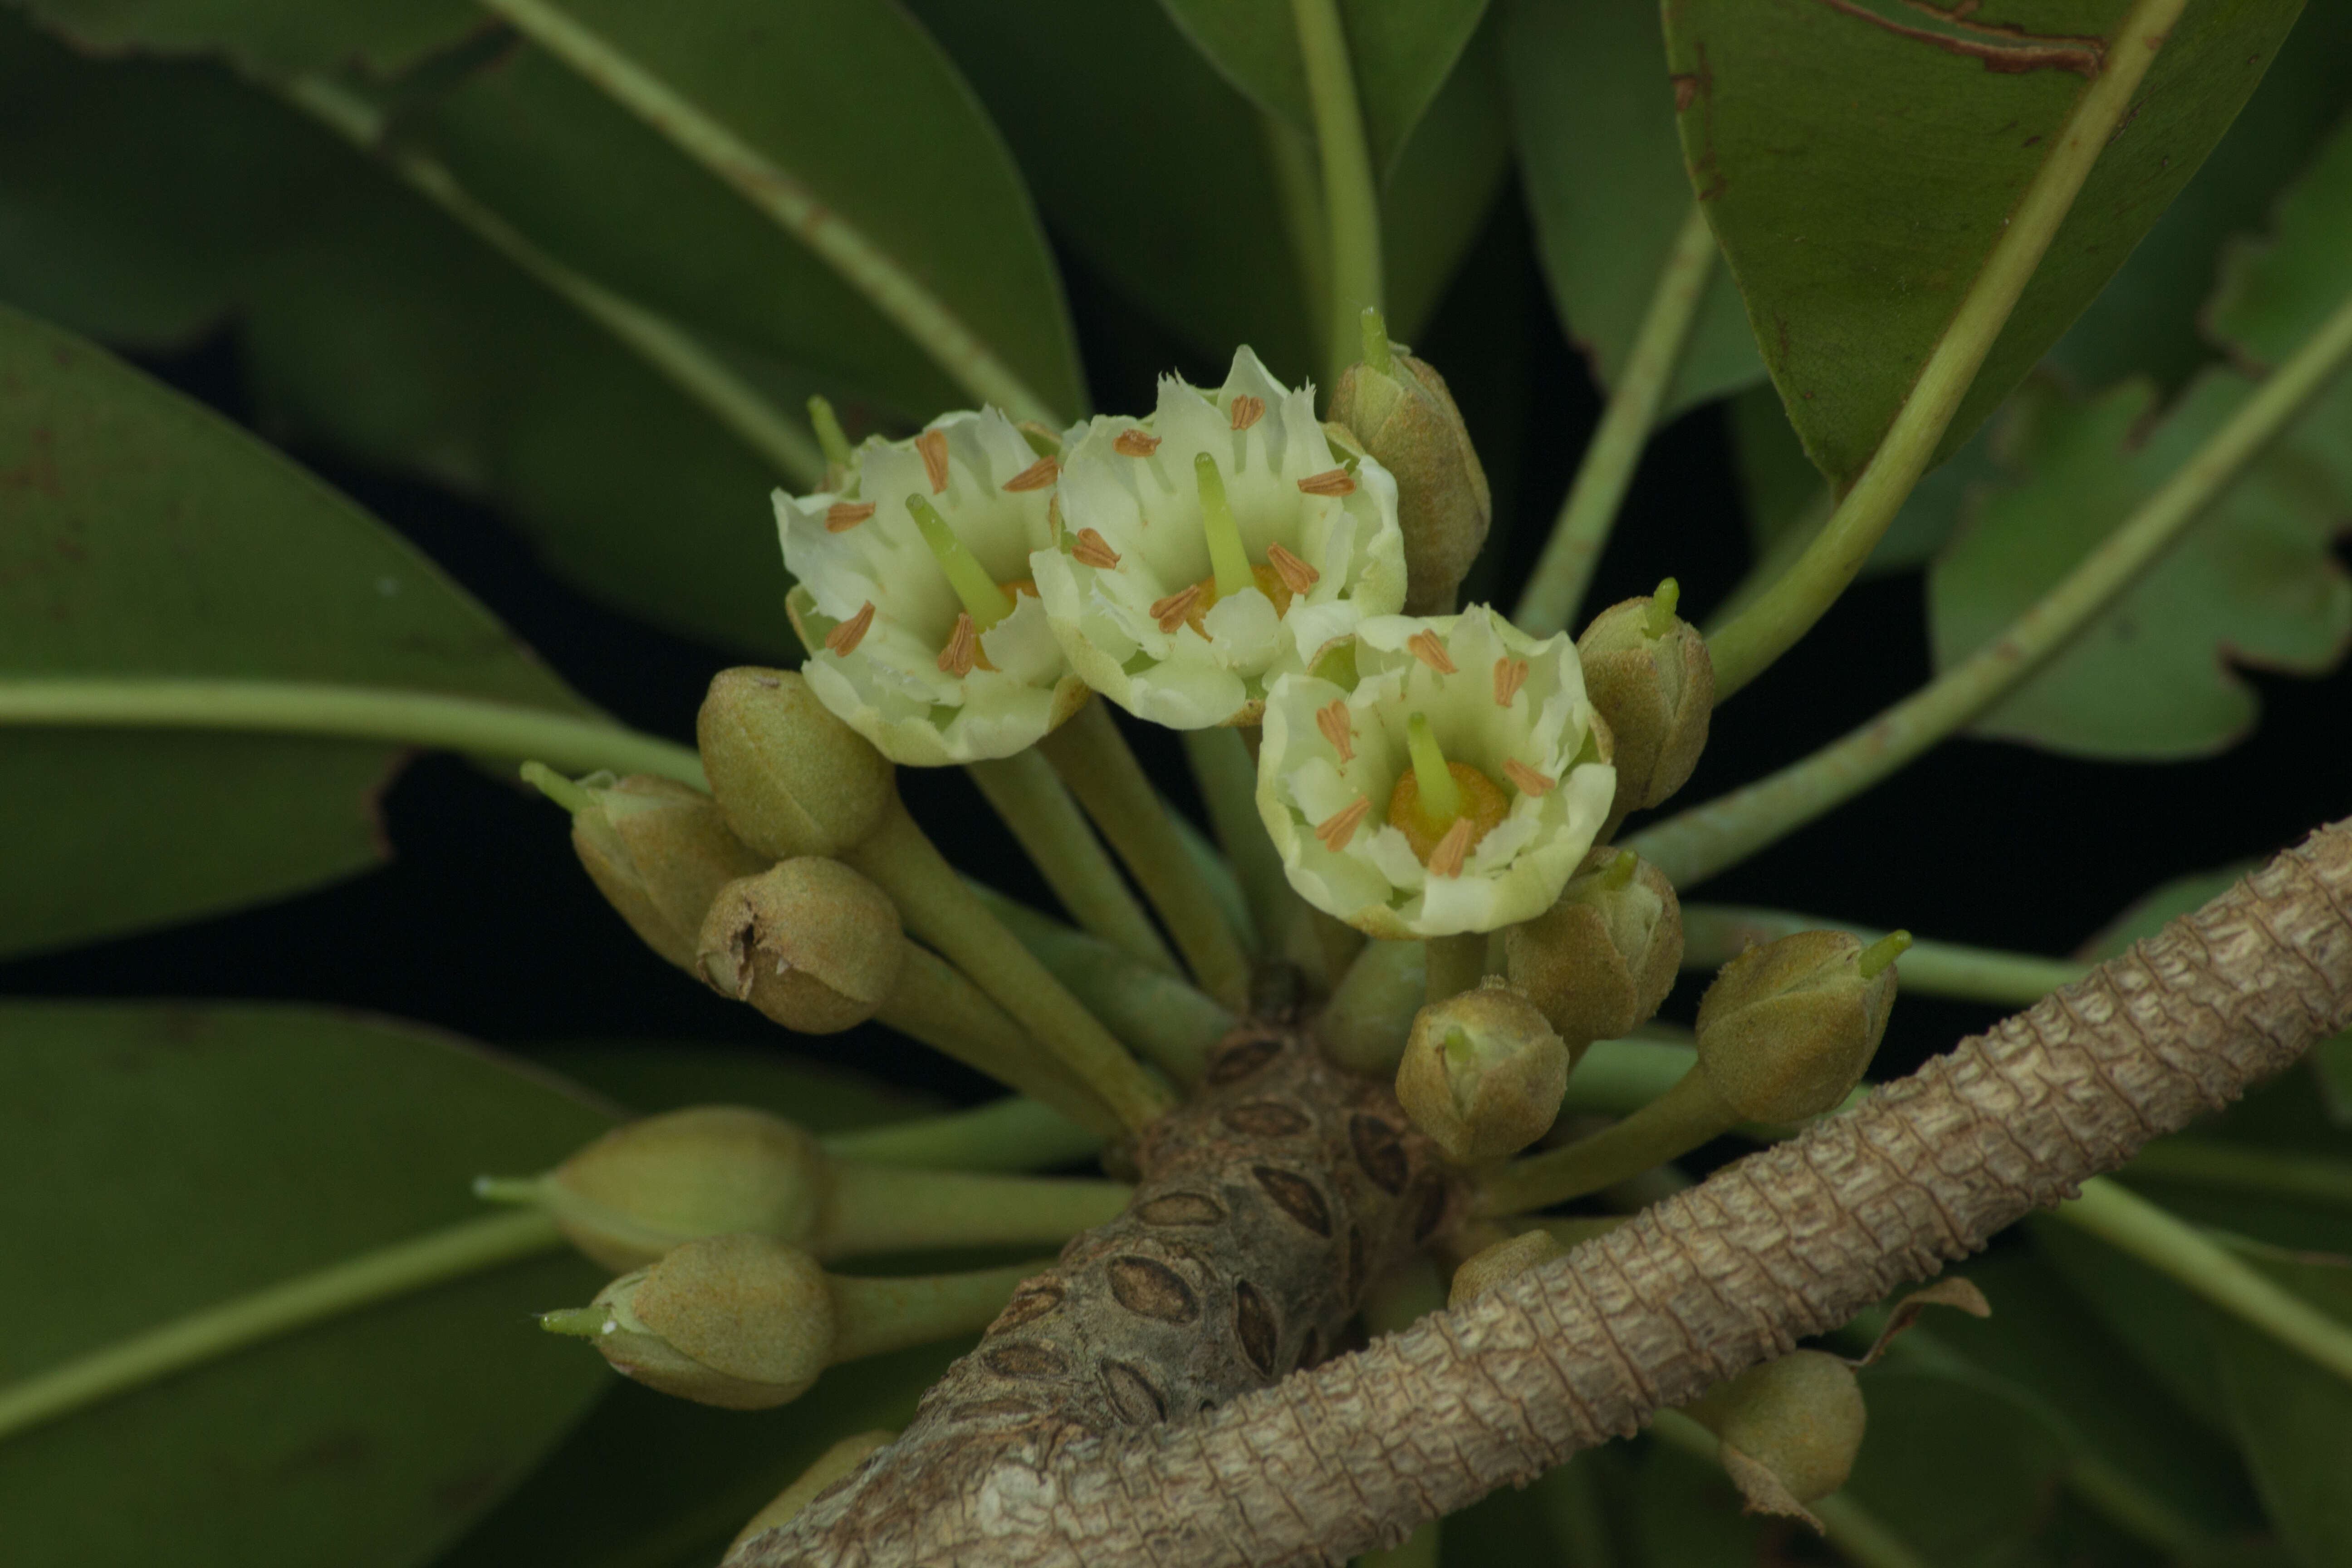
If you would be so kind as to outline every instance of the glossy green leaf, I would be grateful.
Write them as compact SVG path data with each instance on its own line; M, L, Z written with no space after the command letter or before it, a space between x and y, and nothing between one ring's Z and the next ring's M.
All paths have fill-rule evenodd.
M416 123L417 133L471 192L571 267L709 337L760 350L835 384L862 389L898 420L919 423L940 409L968 401L946 374L824 262L785 234L646 125L547 55L524 46L439 100ZM873 69L905 68L886 53L871 62ZM991 236L982 229L979 248L985 261Z
M835 1441L860 1431L904 1428L920 1396L973 1342L963 1340L907 1350L830 1369L807 1395L779 1410L746 1413L704 1407L622 1382L531 1478L442 1557L436 1568L709 1568L742 1525Z
M574 713L587 708L426 559L302 470L210 412L60 330L0 309L0 680L167 675L340 682L486 698ZM367 743L186 734L14 731L0 752L0 790L12 803L12 847L0 879L0 951L50 946L262 900L361 868L381 857L370 802L393 763L393 748Z
M2263 227L2276 194L2309 162L2346 109L2342 60L2352 52L2352 6L2306 4L2256 91L2210 156L2118 271L2052 351L2048 363L2080 388L2102 387L2136 374L2152 375L2168 390L2179 386L2211 353L2199 332L2200 314L2211 296L2228 237Z
M1511 110L1525 188L1555 306L1604 387L1614 384L1693 197L1675 126L1674 88L1667 79L1657 5L1651 0L1506 0L1498 8ZM1660 418L1761 380L1765 373L1738 289L1727 269L1718 268L1696 316L1673 382L1660 405Z
M1253 344L1276 375L1294 382L1315 368L1307 297L1269 156L1269 131L1257 109L1187 46L1157 0L1010 0L982 7L952 0L915 0L911 8L951 55L1005 136L1057 233L1118 285L1128 304L1175 329L1209 360L1219 363L1239 342ZM1105 61L1150 61L1150 68L1105 69Z
M1641 1461L1631 1513L1643 1560L1655 1568L1750 1568L1764 1559L1769 1538L1792 1528L1786 1522L1745 1514L1738 1493L1718 1466L1658 1441L1652 1441Z
M1377 0L1339 0L1339 9L1349 43L1367 136L1376 172L1391 168L1478 25L1486 0L1423 0L1409 5ZM1258 105L1287 121L1297 131L1311 133L1315 119L1290 5L1246 0L1161 0L1171 16L1202 55Z
M1861 1504L1935 1568L1965 1568L2001 1562L2039 1528L2068 1462L2064 1441L2034 1408L1996 1385L1935 1374L1880 1370L1864 1373L1862 1385L1868 1411L1868 1432L1843 1495Z
M223 52L256 71L282 72L325 69L354 62L382 68L395 68L480 26L483 15L464 0L10 0L88 48L110 53L132 50Z
M1511 132L1500 70L1497 30L1489 25L1475 33L1391 167L1381 196L1388 321L1396 337L1408 340L1421 333L1484 227L1506 181L1511 157Z
M786 581L761 499L778 477L742 444L573 310L307 119L216 67L198 62L91 62L0 15L0 295L89 334L143 345L180 341L235 310L245 328L244 356L268 426L384 465L414 469L504 503L562 572L607 600L674 629L778 658L794 649L780 608ZM788 406L805 388L776 392Z
M1811 458L1840 484L1865 465L2018 202L2052 151L2086 82L2063 63L2085 58L2076 45L2048 46L2040 68L1997 68L2040 47L1967 20L1877 0L1692 0L1667 9L1668 57L1678 81L1684 154L1744 297L1764 357ZM2204 160L2253 89L2300 7L2299 0L2191 0L1948 429L1939 456L1958 448L2084 308ZM2036 38L2103 35L2129 11L2128 0L2037 0L2005 11L2001 22Z
M2214 1313L2161 1273L2054 1218L2032 1224L2030 1231L2037 1255L2048 1262L2110 1333L2167 1392L2215 1431L2230 1431L2231 1420L2210 1344Z
M440 1035L331 1012L296 1007L17 1004L0 1009L0 1228L19 1260L40 1260L37 1281L19 1289L0 1345L0 1381L13 1381L172 1320L368 1251L480 1216L467 1184L482 1169L535 1169L608 1126L605 1116L548 1081ZM596 1270L553 1252L339 1318L97 1405L9 1439L0 1476L10 1561L105 1568L170 1562L257 1568L392 1568L425 1561L521 1478L614 1380L592 1355L535 1331L530 1314L596 1288Z
M794 647L780 606L788 587L765 499L779 477L749 449L596 328L417 199L356 168L347 188L314 200L306 229L250 266L247 326L255 390L277 427L373 461L415 468L502 502L558 569L596 595L687 635L781 657Z
M2232 1320L2218 1324L2218 1354L2236 1429L2270 1517L2302 1568L2332 1568L2352 1559L2352 1487L2346 1486L2346 1457L2352 1454L2352 1382L2329 1373L2270 1337ZM2256 1259L2254 1264L2279 1284L2352 1325L2352 1267Z
M567 0L564 12L806 186L826 208L848 220L950 309L1039 395L1066 417L1083 412L1087 399L1058 278L1019 170L953 64L903 11L884 0L802 0L785 11L759 0L708 0L693 6L648 7L630 0Z
M2230 669L2232 663L2311 675L2330 669L2352 643L2352 579L2331 556L2331 542L2346 521L2346 496L2313 476L2291 447L2258 460L2159 560L2054 657L1977 721L1972 732L2084 756L2165 759L2208 754L2240 740L2256 721L2257 695ZM2251 389L2242 376L2218 368L2200 374L2154 427L2155 389L2131 382L2084 405L2031 394L2011 409L2000 438L2023 482L1990 496L1929 573L1929 613L1936 663L1947 668L1981 647L2057 582L2155 490L2241 404Z
M720 1047L687 1041L639 1041L562 1046L535 1051L535 1059L642 1115L703 1104L742 1104L772 1110L814 1131L848 1130L894 1121L936 1108L936 1102L835 1067L821 1065L778 1051Z
M2045 1259L2022 1247L2008 1247L1967 1264L1966 1277L1984 1291L1993 1310L1988 1319L1940 1312L1900 1340L1894 1366L1914 1367L1922 1357L1903 1353L1925 1346L1953 1355L2042 1415L2070 1447L2119 1471L2198 1528L2218 1538L2242 1532L2259 1522L2259 1510L2229 1443L2151 1381Z

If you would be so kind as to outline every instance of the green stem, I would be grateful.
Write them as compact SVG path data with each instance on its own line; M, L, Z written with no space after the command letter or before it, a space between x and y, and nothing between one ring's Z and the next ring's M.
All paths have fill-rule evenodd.
M1235 1016L1182 979L1140 967L1100 942L979 883L972 887L1017 939L1123 1043L1183 1087L1196 1083L1205 1069L1209 1049L1236 1025Z
M1308 906L1290 885L1256 805L1256 765L1240 731L1227 726L1181 731L1181 739L1217 841L1233 868L1249 909L1260 949L1290 959L1327 984L1321 946L1308 922Z
M2084 88L2050 153L2012 212L1871 459L1791 570L1763 591L1709 641L1718 703L1745 686L1803 636L1848 586L1933 458L1943 436L2098 158L2116 130L2152 61L2188 0L2138 0L2111 36L2099 74Z
M536 758L568 771L656 774L707 789L698 755L691 749L626 729L608 720L468 697L321 682L191 679L0 679L0 726L174 729L247 731L386 742L520 760Z
M1269 172L1277 194L1284 226L1297 268L1302 298L1310 325L1307 335L1318 357L1330 353L1330 235L1325 215L1313 142L1276 113L1257 110Z
M1412 1020L1428 995L1425 945L1420 941L1374 941L1368 943L1344 973L1327 1007L1315 1022L1315 1035L1328 1056L1339 1067L1369 1077L1388 1078L1394 1074L1409 1038Z
M1488 944L1486 932L1470 932L1456 935L1427 938L1424 942L1424 1003L1434 1004L1477 988L1485 976Z
M1053 1266L1053 1258L1042 1258L1010 1267L953 1274L915 1277L829 1276L837 1325L830 1359L834 1364L981 1331L992 1321L1022 1282Z
M387 139L384 115L375 107L328 78L300 77L277 84L290 103L380 160L414 190L602 329L795 484L814 488L825 473L825 455L811 434L695 338L667 320L578 273L536 246L522 232L467 192L446 165Z
M823 202L800 179L681 94L639 61L547 0L483 0L484 5L654 130L827 265L978 401L997 405L1015 420L1036 419L1056 428L1062 421L956 312L839 210Z
M1011 1095L971 1110L824 1135L819 1141L831 1156L866 1163L959 1171L1016 1171L1057 1166L1090 1157L1101 1149L1103 1138L1071 1118L1027 1096Z
M1506 1164L1479 1178L1474 1195L1474 1213L1484 1215L1509 1215L1539 1209L1598 1191L1666 1163L1732 1130L1738 1121L1695 1065L1664 1093L1604 1130L1564 1146Z
M1123 1129L1122 1121L1096 1090L1055 1054L1044 1049L1016 1020L950 963L910 941L895 993L875 1016L880 1022L1053 1109L1099 1137L1116 1137Z
M2064 578L1985 646L1858 730L1775 774L1644 830L1628 842L1681 889L1722 871L1889 775L1990 708L2055 654L2146 571L2326 387L2352 354L2352 300L2346 300L2158 489Z
M1250 969L1247 958L1207 881L1199 874L1169 814L1102 700L1091 700L1039 746L1139 884L1204 991L1236 1011L1247 1005Z
M901 806L890 812L876 833L841 857L881 886L898 904L908 931L937 949L1107 1104L1129 1131L1140 1131L1169 1108L1171 1096L1020 942L965 884ZM1014 1085L1034 1094L1031 1085Z
M969 763L965 769L1077 925L1129 958L1171 975L1178 973L1176 960L1052 766L1037 750L1031 748L1009 757Z
M1365 309L1384 309L1384 280L1377 191L1351 58L1337 0L1291 0L1291 10L1305 66L1319 158L1323 203L1329 234L1330 283L1324 347L1332 386L1356 355L1358 319Z
M1915 942L1900 959L1901 984L1906 992L2021 1007L2088 973L2092 966L2084 963L1923 940ZM1705 971L1721 966L1746 948L1803 931L1823 930L1844 931L1868 945L1888 933L1861 925L1782 910L1692 902L1682 906L1685 941L1683 968Z
M530 1210L477 1219L341 1261L311 1273L184 1316L0 1389L0 1440L120 1394L354 1310L559 1247L562 1240L551 1219Z
M2177 1138L2158 1141L2145 1147L2116 1175L2135 1184L2143 1180L2177 1183L2352 1207L2352 1163L2323 1156L2291 1154L2217 1141Z
M1840 1492L1805 1504L1821 1521L1826 1539L1838 1552L1859 1568L1928 1568L1928 1563L1864 1507ZM1694 1418L1679 1410L1660 1410L1654 1417L1648 1434L1670 1447L1712 1466L1720 1462L1720 1443L1714 1434Z
M1718 247L1702 208L1695 202L1676 234L1628 355L1513 617L1517 626L1540 637L1562 631L1575 621L1590 581L1682 355L1712 273Z
M821 1221L808 1248L821 1258L910 1251L926 1248L1064 1243L1080 1232L1107 1223L1123 1212L1133 1192L1128 1184L1111 1181L982 1174L841 1163L835 1166Z
M2201 1231L2110 1179L2095 1178L2084 1182L2079 1196L2056 1209L2055 1217L2092 1235L2165 1274L2189 1291L2294 1349L2337 1377L2352 1382L2352 1327L2294 1295Z

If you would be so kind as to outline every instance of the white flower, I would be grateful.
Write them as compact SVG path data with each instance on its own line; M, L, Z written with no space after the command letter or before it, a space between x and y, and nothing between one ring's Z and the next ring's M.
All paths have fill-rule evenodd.
M1032 571L1055 630L1074 666L1090 686L1142 718L1182 730L1255 721L1275 679L1302 669L1326 644L1349 635L1365 617L1393 613L1403 605L1405 571L1393 477L1369 458L1342 463L1315 416L1311 389L1285 390L1245 347L1238 350L1223 386L1213 393L1165 376L1151 418L1097 417L1065 452L1060 537L1032 559Z
M1484 605L1457 616L1428 619L1393 616L1366 621L1356 635L1353 689L1312 673L1280 679L1266 701L1258 777L1257 805L1294 888L1317 907L1378 937L1398 939L1492 931L1538 916L1552 905L1608 816L1615 784L1606 732L1586 696L1573 644L1562 634L1538 642ZM1422 776L1452 776L1460 809L1433 818L1415 809ZM1413 766L1417 720L1424 770ZM1328 673L1347 661L1336 655L1318 667Z
M798 500L777 492L775 505L786 565L798 581L787 606L810 655L803 669L809 687L828 708L897 763L931 766L1011 755L1036 742L1084 702L1087 689L1067 663L1034 592L1015 591L1009 613L992 603L992 593L1028 588L1030 554L1051 542L1057 466L1036 453L1006 416L993 410L943 415L911 440L865 442L843 489ZM960 555L966 579L960 590L948 561L926 536L919 513L941 525L948 555Z

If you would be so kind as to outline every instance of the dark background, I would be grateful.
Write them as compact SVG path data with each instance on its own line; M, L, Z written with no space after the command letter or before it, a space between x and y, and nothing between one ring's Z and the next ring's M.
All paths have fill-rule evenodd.
M963 1100L984 1097L990 1086L922 1048L871 1026L826 1040L793 1039L747 1009L703 991L639 946L576 868L563 815L545 801L457 759L431 755L404 771L381 802L394 860L381 871L282 902L187 927L0 965L0 994L289 999L391 1013L506 1047L625 1037L793 1047ZM2054 954L2071 951L2137 895L2166 879L2271 852L2347 809L2346 719L2352 714L2352 672L2318 682L2249 673L2264 703L2254 736L2223 756L2182 765L2124 765L2071 761L2009 744L1950 742L1874 791L1710 883L1693 896L1790 908L1951 940ZM1508 605L1526 576L1599 411L1599 395L1549 310L1516 203L1506 201L1416 350L1448 373L1496 484L1497 534L1470 586ZM585 597L547 573L496 515L459 496L298 447L295 454L431 553L588 696L641 730L688 741L704 683L736 656L650 629ZM1831 741L1927 679L1920 578L1908 574L1859 584L1794 651L1716 717L1709 752L1677 805L1716 795ZM1704 611L1728 591L1750 563L1741 502L1720 410L1701 409L1660 432L1646 456L1588 603L1597 608L1676 575L1686 605ZM1155 374L1171 368L1213 384L1223 367L1168 337L1065 247L1058 247L1099 408L1148 408ZM957 862L1040 905L1050 899L959 772L902 770L902 787L919 818ZM1990 1009L1911 997L1899 1006L1877 1071L1903 1071L1994 1016ZM249 422L234 328L147 368ZM1189 781L1172 734L1129 725L1148 768L1189 802ZM1668 1010L1687 1016L1699 987L1688 976ZM746 497L745 527L767 529L763 498Z

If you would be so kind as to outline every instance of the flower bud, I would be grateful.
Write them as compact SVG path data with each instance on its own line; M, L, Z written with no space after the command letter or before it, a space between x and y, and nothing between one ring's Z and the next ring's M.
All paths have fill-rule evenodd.
M1704 640L1697 630L1674 614L1679 587L1668 578L1654 595L1625 600L1597 616L1576 642L1588 693L1614 734L1618 788L1613 818L1662 803L1687 781L1706 743L1715 693L1714 671Z
M1344 427L1355 444L1395 475L1399 521L1403 532L1408 582L1404 613L1418 616L1447 614L1454 609L1456 591L1486 540L1492 511L1488 482L1457 406L1441 375L1428 363L1401 352L1389 353L1384 330L1367 322L1367 348L1376 353L1343 372L1327 406L1328 419ZM1375 329L1381 332L1377 347L1370 340Z
M1544 1230L1529 1230L1487 1247L1471 1256L1455 1269L1449 1291L1448 1307L1459 1307L1518 1274L1565 1255L1569 1248Z
M782 861L764 872L729 883L712 902L699 934L698 964L705 980L721 994L751 1004L778 1024L806 1034L845 1031L869 1017L895 993L907 946L897 907L880 887L836 860L808 857Z
M737 1233L685 1243L648 1267L614 1279L587 1309L546 1314L544 1327L589 1337L617 1371L662 1392L709 1405L738 1409L767 1408L789 1403L811 1387L831 1359L837 1328L831 1283L813 1257L772 1237Z
M1719 1437L1725 1466L1747 1500L1750 1510L1810 1516L1801 1505L1837 1491L1848 1479L1864 1434L1867 1417L1864 1399L1851 1367L1838 1357L1817 1351L1800 1350L1746 1371L1712 1389L1686 1411Z
M600 891L646 943L670 963L691 970L704 915L726 882L756 872L769 860L734 836L714 800L685 784L659 777L635 775L609 784L584 780L581 791L589 804L572 816L572 843L581 862Z
M1563 1038L1580 1047L1597 1039L1620 1039L1655 1014L1676 980L1684 945L1678 900L1662 871L1628 851L1602 848L1591 851L1549 911L1505 932L1506 972L1511 983L1536 1005Z
M1556 1119L1574 1056L1533 1005L1497 980L1489 979L1480 987L1421 1009L1399 1067L1395 1090L1407 1115L1458 1164L1470 1165L1502 1159L1540 1138Z
M698 736L704 764L725 817L740 837L772 858L836 854L865 840L879 826L895 800L891 765L874 747L820 703L797 673L741 667L723 671L713 679L698 719Z
M1800 932L1747 951L1726 965L1701 1001L1696 1021L1697 1064L1715 1093L1743 1119L1772 1122L1800 1121L1834 1108L1862 1078L1880 1041L1895 1000L1896 979L1891 959L1910 942L1901 931L1867 948L1843 931Z
M805 1242L817 1228L830 1183L826 1159L819 1143L796 1125L764 1111L728 1105L684 1109L627 1123L594 1141L542 1177L522 1183L485 1178L476 1185L481 1196L539 1204L580 1252L607 1268L623 1270L643 1267L688 1240L736 1232L754 1233L790 1242Z

